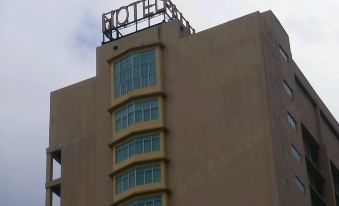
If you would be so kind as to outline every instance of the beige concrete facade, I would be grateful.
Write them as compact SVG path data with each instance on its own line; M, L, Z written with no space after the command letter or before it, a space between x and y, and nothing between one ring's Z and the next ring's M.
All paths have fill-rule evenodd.
M207 30L192 35L180 25L180 21L173 21L150 28L101 46L97 48L97 65L95 77L51 93L50 142L47 149L46 190L46 206L51 206L51 193L60 191L61 206L124 206L135 199L159 196L164 206L217 205L300 206L321 205L338 206L338 189L335 168L339 168L339 125L293 61L287 34L272 11L262 13L256 12ZM150 48L155 48L156 75L157 85L131 91L117 98L114 94L114 63L127 55ZM118 132L115 127L115 113L127 105L149 99L157 99L159 104L159 119L138 123ZM130 170L156 164L160 165L161 177L160 182L136 186L121 193L116 192L116 178ZM119 164L116 160L116 148L141 135L159 133L160 151L136 155ZM61 162L61 178L52 181L52 162L53 158ZM314 146L317 156L315 161L307 155L308 141ZM293 145L300 157L298 162L291 152ZM288 114L295 122L295 129L289 123ZM288 84L292 95L287 94L284 82ZM317 183L321 182L322 187L313 185L314 175ZM296 178L302 182L297 186Z

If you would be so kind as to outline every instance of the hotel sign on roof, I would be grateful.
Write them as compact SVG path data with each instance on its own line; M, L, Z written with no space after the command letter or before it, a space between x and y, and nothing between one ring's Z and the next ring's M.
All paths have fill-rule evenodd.
M177 18L181 22L183 26L190 30L191 33L195 33L195 30L191 27L189 23L178 10L174 4L169 0L140 0L125 6L123 6L117 10L113 10L109 12L102 15L102 24L103 40L102 44L110 42L125 36L139 31Z

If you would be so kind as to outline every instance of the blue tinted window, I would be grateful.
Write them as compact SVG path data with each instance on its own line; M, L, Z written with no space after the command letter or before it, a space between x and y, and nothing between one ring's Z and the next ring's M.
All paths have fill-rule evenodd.
M127 110L125 110L127 109L123 110L121 115L122 115L121 119L122 117L122 128L124 129L128 127L128 120L127 122L128 119L127 114Z
M152 151L159 151L160 149L160 139L158 135L154 135L152 138Z
M291 146L291 153L292 155L297 161L299 164L301 161L301 155L296 148L292 145Z
M289 62L289 58L287 54L281 46L279 46L279 52L282 58L285 62Z
M143 111L143 108L142 103L136 103L135 106L136 110L135 108L135 120L136 124L138 122L142 122L143 118L143 113L142 115Z
M131 188L135 187L135 179L136 181L135 176L135 171L134 173L133 171L129 173L129 188Z
M117 179L116 187L117 193L121 193L123 190L123 179L121 178L117 178Z
M143 153L143 139L140 139L136 140L136 154L140 154Z
M283 86L285 91L290 98L293 98L293 92L291 88L287 82L285 81L284 80Z
M144 173L143 168L138 168L136 171L136 185L143 185L144 183Z
M143 103L143 115L144 121L149 121L151 119L150 116L150 103L151 102L147 101Z
M162 206L162 199L160 195L157 196L153 196L149 197L141 198L136 199L130 202L123 206Z
M158 166L154 166L153 169L153 182L160 182L161 180L161 172L160 165L156 165Z
M154 199L154 206L162 206L162 201L161 197L158 197Z
M149 137L147 138L145 138L144 141L144 153L151 152L152 151L152 147L151 138Z
M133 156L134 154L135 156L135 141L131 141L128 143L129 153L129 157Z
M288 113L287 115L288 123L295 129L297 129L297 123L291 114Z
M294 177L295 183L296 185L299 190L303 193L305 192L305 186L303 182L296 176Z
M122 124L121 116L121 112L117 112L116 115L116 128L117 130L121 130L122 129L122 125L121 122Z
M116 151L116 161L119 162L123 160L123 153L122 148Z
M147 170L145 170L145 184L147 184L152 183L153 177L152 171L153 173L152 168L147 168Z
M133 104L129 106L128 109L128 125L132 125L134 123L134 119L135 113L134 106Z
M156 100L152 100L151 103L151 119L157 119L159 118L159 114L158 101Z
M118 163L130 158L131 157L135 155L151 152L161 151L160 150L160 138L159 134L148 134L146 135L145 135L133 137L127 142L120 145L115 148L116 154L116 162Z
M155 49L150 49L148 50L134 53L123 59L117 62L114 66L114 84L115 98L125 94L130 91L141 88L148 87L156 85L156 72L155 53Z
M127 172L116 178L116 192L117 194L128 190L136 186L141 185L149 184L153 183L160 182L161 178L161 168L159 164L155 165L140 167L133 169Z
M129 186L129 176L125 176L124 178L123 176L123 191L124 191L128 190Z
M152 99L150 100L145 100L140 102L134 103L132 103L121 109L115 113L115 119L116 131L118 132L122 130L127 128L136 123L142 122L159 119L159 112L158 99Z

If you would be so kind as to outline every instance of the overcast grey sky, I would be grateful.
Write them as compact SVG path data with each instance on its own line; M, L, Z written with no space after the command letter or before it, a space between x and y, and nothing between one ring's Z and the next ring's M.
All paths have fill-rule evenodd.
M101 43L101 14L105 12L133 2L133 0L98 0L94 1L86 0L0 0L0 130L0 205L7 206L16 206L20 205L31 206L44 205L45 192L44 188L45 174L45 149L48 144L49 110L49 92L85 79L95 75L95 48ZM279 19L290 36L291 46L293 57L303 72L335 117L339 120L339 70L338 66L339 50L339 0L286 0L282 1L256 0L239 0L235 1L217 0L172 0L196 30L200 31L255 11L265 11L271 9Z

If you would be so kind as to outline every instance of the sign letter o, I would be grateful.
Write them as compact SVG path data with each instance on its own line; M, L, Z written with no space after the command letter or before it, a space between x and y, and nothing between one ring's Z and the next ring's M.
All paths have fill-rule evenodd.
M128 7L125 6L121 7L121 8L117 10L116 17L116 21L118 26L127 24L129 19L129 14ZM122 15L121 16L121 11L125 11L125 17L121 20L120 18Z

